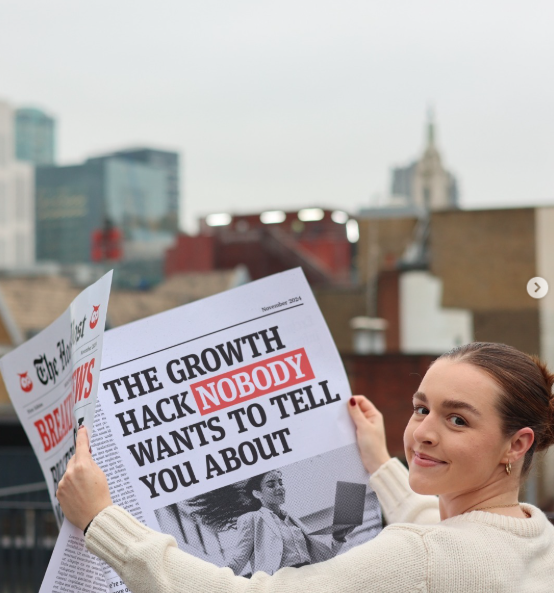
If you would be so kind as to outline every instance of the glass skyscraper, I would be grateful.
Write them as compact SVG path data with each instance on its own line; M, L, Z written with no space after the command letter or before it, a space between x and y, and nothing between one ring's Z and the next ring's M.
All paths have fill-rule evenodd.
M166 215L164 219L164 224L167 230L174 232L178 232L180 203L179 172L180 166L178 153L149 148L137 148L118 151L113 156L119 157L142 163L159 170L164 174L166 186Z
M98 261L94 243L99 237L106 236L114 230L122 240L121 257L123 261L161 261L166 248L171 244L175 233L168 223L173 215L167 195L167 175L160 168L116 155L110 155L90 159L81 165L58 167L38 167L36 173L36 198L37 260L54 260L66 264Z
M30 162L36 166L43 165L53 165L55 161L55 120L51 117L42 111L34 108L20 108L15 111L15 155L17 160Z

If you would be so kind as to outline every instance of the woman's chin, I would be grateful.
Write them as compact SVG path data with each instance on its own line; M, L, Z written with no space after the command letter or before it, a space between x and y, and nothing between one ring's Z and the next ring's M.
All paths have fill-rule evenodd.
M410 468L409 477L409 483L410 487L415 493L425 495L438 495L437 489L438 491L436 480L429 479L429 476L424 476L418 475L417 470L413 471Z

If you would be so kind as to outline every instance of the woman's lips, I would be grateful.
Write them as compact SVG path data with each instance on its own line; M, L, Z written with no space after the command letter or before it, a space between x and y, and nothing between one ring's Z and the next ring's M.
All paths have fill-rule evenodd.
M416 451L414 451L414 455L413 462L417 465L423 467L434 467L447 463L445 462Z

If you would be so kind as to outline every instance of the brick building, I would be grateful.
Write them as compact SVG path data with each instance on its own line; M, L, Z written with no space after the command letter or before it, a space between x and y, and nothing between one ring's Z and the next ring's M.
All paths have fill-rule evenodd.
M252 279L256 279L292 268L301 266L312 286L345 286L351 284L352 270L352 246L347 237L347 217L346 213L315 208L291 212L274 211L248 215L211 215L202 220L199 236L178 236L176 244L166 253L165 272L167 276L180 272L218 270L229 269L241 264L246 266Z
M526 352L540 354L554 363L554 350L551 340L552 312L554 308L554 298L551 292L542 300L536 300L527 295L526 284L532 277L541 276L554 283L554 260L550 255L554 246L549 225L554 219L554 208L515 208L511 209L433 212L430 216L425 244L426 260L414 263L406 258L415 240L419 223L417 218L361 219L358 261L360 279L367 285L375 287L368 305L373 314L388 319L387 352L406 352L404 337L409 330L409 324L418 322L412 313L412 320L406 319L408 311L403 311L403 301L422 301L422 294L404 294L415 283L409 279L428 277L428 282L438 282L438 306L443 314L458 311L470 316L470 339L508 343Z

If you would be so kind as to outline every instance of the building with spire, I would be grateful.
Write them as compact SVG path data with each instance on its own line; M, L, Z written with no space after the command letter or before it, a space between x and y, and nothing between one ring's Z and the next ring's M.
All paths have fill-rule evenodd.
M446 170L443 165L441 155L436 145L434 116L430 109L428 118L426 134L426 147L420 159L404 167L396 167L392 169L391 196L394 202L426 212L438 210L458 208L458 188L456 179L453 174Z

